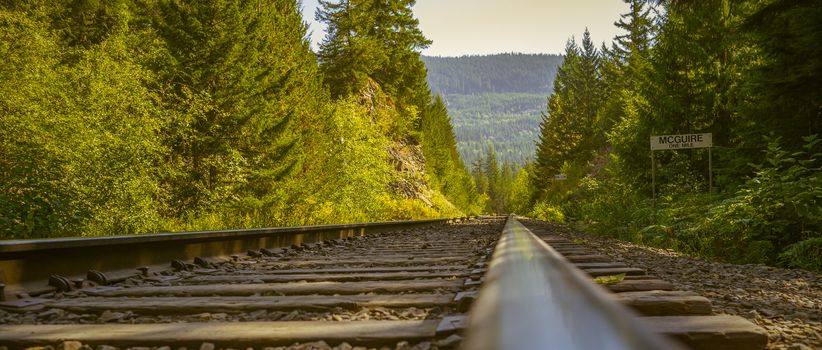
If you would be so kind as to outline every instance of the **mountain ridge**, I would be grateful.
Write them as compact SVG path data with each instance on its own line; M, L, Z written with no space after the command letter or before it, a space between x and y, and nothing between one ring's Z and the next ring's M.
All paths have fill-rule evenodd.
M491 55L465 55L457 57L422 56L428 70L427 81L433 93L441 95L446 102L454 129L459 151L465 165L469 167L484 155L489 143L493 145L500 161L515 164L523 164L533 157L541 116L546 107L547 98L551 93L556 70L563 59L562 55L546 54L503 53Z

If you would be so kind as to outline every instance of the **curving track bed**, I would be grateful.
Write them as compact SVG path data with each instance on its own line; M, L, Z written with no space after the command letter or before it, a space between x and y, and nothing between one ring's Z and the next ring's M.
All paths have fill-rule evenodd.
M127 347L185 347L194 349L292 346L296 349L323 349L328 348L349 349L353 346L411 348L454 347L460 340L454 334L464 323L464 315L483 274L483 267L502 229L504 218L488 218L453 224L439 224L420 228L269 249L253 250L244 255L225 258L199 258L194 261L175 261L165 269L144 269L120 282L98 287L87 281L73 281L84 287L62 292L53 291L31 299L30 306L0 308L0 344L11 348L44 345L59 347L88 346L92 348Z

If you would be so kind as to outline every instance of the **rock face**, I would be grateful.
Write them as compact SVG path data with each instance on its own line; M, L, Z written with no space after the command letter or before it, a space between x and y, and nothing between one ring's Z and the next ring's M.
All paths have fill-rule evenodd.
M388 185L388 189L393 193L405 199L419 200L429 207L435 207L431 200L435 193L429 186L425 178L426 166L424 153L421 146L410 141L407 137L390 143L386 150L390 162L394 167L394 171L400 176L392 175L395 179ZM397 106L392 98L385 93L377 82L372 79L368 79L368 83L362 89L357 96L358 103L369 108L370 112L381 110L397 111ZM379 123L381 121L373 120L373 122Z
M599 253L630 266L643 268L650 274L672 283L677 290L692 291L709 299L715 313L741 316L767 330L770 349L822 349L822 274L801 270L782 269L760 265L736 265L703 260L669 250L641 246L613 239L587 235L562 227L558 229L571 239L585 240L587 245Z
M432 191L425 180L425 159L422 149L419 145L413 145L409 144L404 141L398 141L391 145L388 150L390 162L395 166L395 170L401 174L400 179L389 184L391 191L407 199L418 199L422 201L430 207L434 206L429 198Z

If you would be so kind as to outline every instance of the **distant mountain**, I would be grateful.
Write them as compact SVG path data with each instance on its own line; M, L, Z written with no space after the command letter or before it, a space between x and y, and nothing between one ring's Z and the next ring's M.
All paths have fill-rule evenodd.
M442 57L422 57L428 69L428 82L434 92L444 95L455 94L507 93L536 93L547 94L551 92L556 69L563 59L561 55L533 54L511 54L480 56Z
M546 110L546 101L551 92L556 71L564 58L559 55L533 54L499 54L484 56L436 57L422 56L428 68L428 82L433 92L443 95L448 107L461 155L467 167L484 154L489 142L494 145L499 161L521 164L533 157L542 111Z

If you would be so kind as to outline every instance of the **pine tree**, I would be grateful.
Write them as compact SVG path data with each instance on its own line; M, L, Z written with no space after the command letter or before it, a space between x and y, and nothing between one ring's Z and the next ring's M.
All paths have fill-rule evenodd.
M485 163L484 159L480 156L471 166L471 174L476 186L477 192L481 194L487 194L489 190L488 189L489 187L488 178L485 173Z
M489 212L498 213L505 213L504 202L504 194L502 182L502 176L493 145L489 144L487 149L483 172L487 180L488 187L487 192L489 199L488 208Z
M330 0L320 0L316 16L317 20L323 22L327 25L327 34L317 54L325 81L329 86L333 98L340 98L356 94L368 85L368 80L376 74L376 70L388 63L388 57L380 40L369 31L376 19L370 10L371 1L355 0L341 0L337 2Z
M629 12L621 15L621 19L613 24L627 33L616 37L610 49L604 46L601 48L602 58L600 69L603 87L603 106L599 114L597 125L600 134L604 135L610 133L614 126L625 118L626 95L636 90L647 68L648 57L654 28L650 14L651 8L646 6L646 1L640 0L623 0L631 6Z
M577 106L576 115L573 122L575 125L574 132L579 134L579 140L570 156L573 160L582 163L586 162L593 157L593 152L603 145L604 139L596 128L597 114L601 107L603 98L603 88L600 76L601 58L591 39L587 27L583 35L579 64L575 67L579 70L574 73L574 90L572 96L574 102Z
M628 141L625 149L618 150L631 172L645 174L644 179L650 182L648 170L650 159L645 155L648 136L663 134L712 132L714 145L721 146L728 144L730 137L733 107L731 99L733 80L734 62L730 52L733 42L730 19L733 11L727 0L713 0L690 3L674 2L666 4L667 16L662 24L641 85L636 89L644 107L638 110L632 140ZM663 169L689 169L690 174L679 171L668 174L664 172L657 174L663 178L676 176L696 186L704 186L708 162L705 152L691 151L659 154L659 164L671 164Z
M100 43L117 31L126 30L129 6L134 7L130 0L56 0L59 5L55 7L54 26L58 28L69 46L76 46L89 47Z
M656 28L651 17L651 8L644 0L624 0L629 6L629 12L622 14L620 20L614 24L627 33L616 37L610 49L603 45L600 70L603 88L603 102L597 117L597 134L604 138L602 156L617 160L619 165L632 164L640 164L639 167L630 169L615 167L624 171L615 174L627 174L623 180L628 181L636 181L637 177L633 175L640 167L651 166L642 162L647 159L642 148L645 142L642 138L646 133L643 128L648 125L638 123L638 112L647 104L639 90L648 86L649 59L652 41ZM610 158L610 153L617 154L618 158Z
M328 25L327 34L319 49L318 55L323 75L330 88L333 97L338 98L360 93L373 79L390 96L394 98L400 111L404 111L400 129L419 129L417 113L422 112L430 101L430 92L425 80L426 70L418 52L432 43L418 29L418 22L413 16L412 7L416 0L340 0L336 2L329 0L321 0L316 18Z
M574 40L569 40L566 45L564 61L558 69L554 82L553 93L548 99L548 112L543 114L540 126L540 135L537 145L533 184L543 184L557 174L564 163L569 158L575 146L579 141L579 137L573 130L573 121L579 106L575 104L572 96L574 89L574 75L579 69L580 59L579 50Z
M640 75L639 71L643 66L651 46L651 40L653 33L653 24L650 16L651 8L646 6L646 0L622 0L626 3L629 4L630 8L629 12L621 15L621 19L613 24L627 33L616 37L610 54L611 58L617 66L622 75L620 88L633 89L636 83L635 80Z
M768 2L748 17L742 27L750 36L753 46L757 48L757 60L745 72L744 92L750 96L740 108L740 121L737 127L741 147L753 150L744 157L750 161L760 157L761 135L772 134L779 137L789 149L800 150L803 144L802 136L822 134L822 48L819 44L822 40L822 2L805 0L798 1L777 0Z
M178 165L181 172L170 179L175 192L173 201L176 212L205 209L247 196L260 198L270 192L278 181L299 167L298 144L299 130L294 127L295 122L303 123L316 109L314 97L314 61L306 37L307 29L301 18L294 0L273 0L241 3L225 0L205 2L167 0L159 2L154 21L168 48L168 59L159 68L175 93L179 114L172 127L167 130L168 140L173 149L169 162Z

